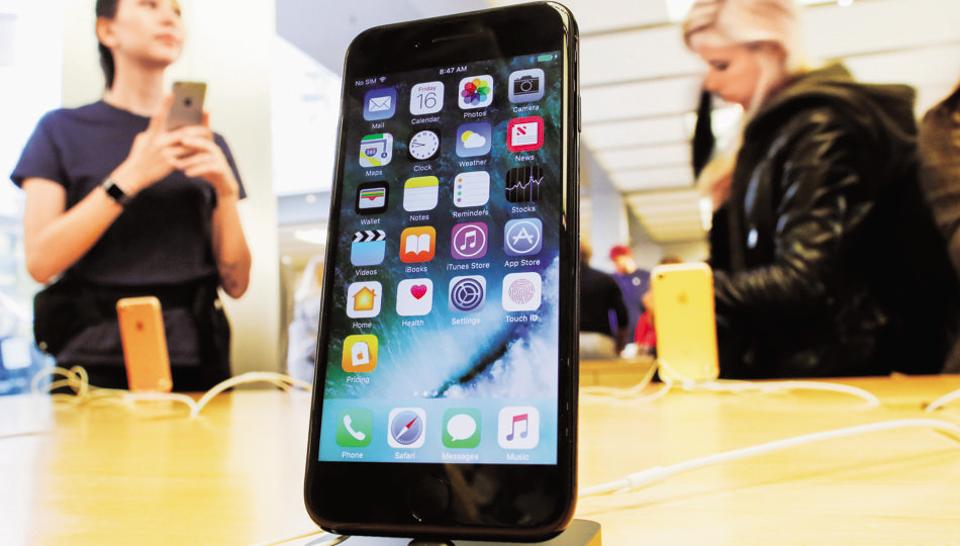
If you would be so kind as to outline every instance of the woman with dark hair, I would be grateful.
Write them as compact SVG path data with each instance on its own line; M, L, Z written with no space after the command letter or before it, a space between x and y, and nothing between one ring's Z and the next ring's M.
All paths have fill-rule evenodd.
M203 390L229 376L229 327L218 297L218 287L236 299L247 290L251 259L236 207L245 192L225 139L210 130L206 113L203 125L167 130L166 118L172 99L163 92L164 70L179 58L185 35L177 0L98 0L96 30L106 85L103 99L90 105L50 112L40 121L11 177L25 193L24 233L27 268L33 279L49 285L35 298L35 332L38 344L62 365L83 364L93 385L124 388L126 381L115 309L118 298L151 295L161 300L175 390Z

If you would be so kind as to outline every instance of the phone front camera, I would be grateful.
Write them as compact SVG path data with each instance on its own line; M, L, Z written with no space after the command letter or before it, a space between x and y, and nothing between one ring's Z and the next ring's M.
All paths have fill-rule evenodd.
M192 106L192 99L188 98L187 97L184 101L184 106L188 107L188 108Z

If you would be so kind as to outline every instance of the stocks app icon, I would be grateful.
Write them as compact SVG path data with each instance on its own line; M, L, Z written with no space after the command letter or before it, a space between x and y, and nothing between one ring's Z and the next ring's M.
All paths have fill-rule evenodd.
M511 169L506 173L505 186L505 196L508 201L513 203L530 202L535 202L540 199L543 191L544 177L543 170L539 165L528 166Z
M451 279L449 287L449 308L452 310L466 312L475 311L481 308L485 302L486 286L486 282L484 276L458 276Z

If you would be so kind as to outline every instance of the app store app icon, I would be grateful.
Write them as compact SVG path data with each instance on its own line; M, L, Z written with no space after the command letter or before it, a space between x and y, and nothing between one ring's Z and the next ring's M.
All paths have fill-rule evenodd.
M538 254L542 248L542 221L538 218L511 219L504 225L504 252L509 256L525 256Z

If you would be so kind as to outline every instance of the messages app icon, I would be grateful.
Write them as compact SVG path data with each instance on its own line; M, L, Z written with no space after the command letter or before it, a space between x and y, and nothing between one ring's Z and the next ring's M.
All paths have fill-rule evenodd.
M445 411L443 419L442 442L445 447L454 449L461 448L475 448L479 446L481 438L481 415L479 410L475 408L450 408Z

